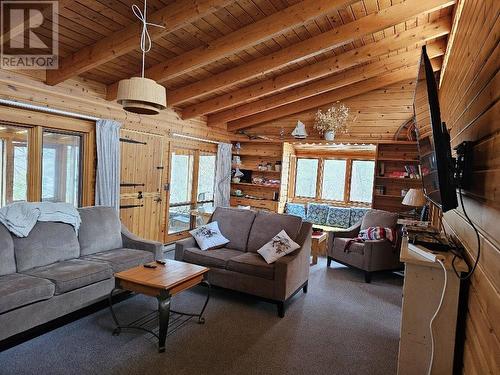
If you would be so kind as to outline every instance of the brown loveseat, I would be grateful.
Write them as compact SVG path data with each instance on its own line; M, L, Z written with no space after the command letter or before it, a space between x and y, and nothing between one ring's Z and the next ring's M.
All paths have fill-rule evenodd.
M365 282L370 283L371 279L372 273L378 271L385 271L401 269L400 256L400 240L401 236L397 235L395 245L386 239L378 240L370 240L350 244L347 251L346 247L350 240L357 237L360 231L369 227L381 226L382 227L394 228L397 234L400 229L397 225L398 214L385 211L372 209L367 212L361 221L347 229L343 231L331 232L329 238L328 249L327 266L329 267L332 260L356 268L363 270L365 273Z
M175 259L209 267L208 281L214 285L250 294L260 297L277 304L279 317L284 317L285 303L302 288L306 293L309 271L312 225L295 216L232 208L217 208L212 216L211 221L217 221L222 234L231 241L222 248L204 251L200 250L193 238L189 238L176 243L175 254ZM274 264L268 264L256 251L282 230L285 230L292 240L302 246L296 251L279 259Z

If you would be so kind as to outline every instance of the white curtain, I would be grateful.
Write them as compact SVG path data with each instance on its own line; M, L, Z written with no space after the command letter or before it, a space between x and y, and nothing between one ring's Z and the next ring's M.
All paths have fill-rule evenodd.
M230 192L231 170L231 152L232 144L220 143L218 145L215 178L215 183L214 206L217 207L230 207Z
M96 137L97 159L95 198L95 204L114 207L119 211L120 187L120 123L112 120L98 120L96 123Z

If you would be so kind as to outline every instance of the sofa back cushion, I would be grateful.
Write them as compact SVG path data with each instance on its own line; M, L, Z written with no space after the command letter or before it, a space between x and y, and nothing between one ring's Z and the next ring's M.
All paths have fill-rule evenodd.
M81 255L88 255L104 251L111 250L123 247L121 232L121 222L115 209L111 207L97 206L91 207L80 208L79 212L82 220L78 237L80 245Z
M350 220L350 213L351 209L350 208L330 206L328 212L327 220L325 225L341 228L348 228Z
M255 211L245 209L227 208L217 207L212 216L211 221L217 221L220 230L223 236L230 241L224 247L231 249L242 251L246 250L249 234L256 215Z
M360 230L366 229L370 227L378 227L395 228L397 224L398 214L385 211L381 210L371 209L365 215L362 220Z
M37 222L27 237L22 238L12 235L13 239L17 271L21 272L36 267L43 266L60 261L79 257L80 249L76 233L73 226L68 224L56 222Z
M12 237L10 233L4 225L0 224L0 276L17 272L16 271L16 267L14 251L14 245Z
M256 216L250 231L248 239L247 251L251 252L255 252L268 242L281 231L284 230L290 238L294 241L296 240L298 233L302 224L302 219L297 216L267 212L263 211L259 211Z
M329 206L327 204L307 203L307 212L306 221L310 222L314 224L322 225L326 225L329 210Z
M370 210L367 208L352 207L350 211L350 226L352 226L356 224L363 219L364 215Z

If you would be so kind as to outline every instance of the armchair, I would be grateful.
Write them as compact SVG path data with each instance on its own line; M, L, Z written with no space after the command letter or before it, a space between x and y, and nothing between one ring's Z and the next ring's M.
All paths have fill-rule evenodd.
M374 209L367 212L361 221L347 229L343 231L331 232L327 249L327 267L330 267L332 260L342 264L356 268L364 271L365 275L365 282L370 283L373 272L379 271L396 270L401 268L401 264L399 260L400 245L398 234L395 245L386 239L380 240L369 240L362 242L357 242L351 243L348 251L345 251L347 245L350 240L356 238L361 230L370 227L378 226L394 228L398 231L397 224L398 214Z

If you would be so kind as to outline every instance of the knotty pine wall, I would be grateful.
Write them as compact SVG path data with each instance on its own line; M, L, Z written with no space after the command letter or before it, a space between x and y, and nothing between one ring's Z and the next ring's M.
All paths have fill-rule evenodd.
M500 147L499 62L500 2L496 0L483 0L481 1L465 1L461 16L457 25L454 42L451 49L440 89L440 101L442 117L450 129L453 146L467 140L474 141L474 175L472 188L466 192L465 207L471 219L479 229L481 240L481 255L479 265L472 279L468 303L463 373L478 375L498 373L500 366L500 210ZM471 259L476 257L476 237L461 208L444 214L444 225L464 244Z
M348 124L348 133L335 135L337 141L371 141L392 140L400 125L413 116L413 99L415 88L415 80L410 80L391 85L387 87L342 100L350 108L351 118ZM309 140L319 139L320 135L313 129L314 119L317 109L292 115L248 129L248 132L253 134L279 136L282 127L285 131L285 135L289 136L299 119L305 124ZM319 107L325 111L329 106ZM414 72L417 74L417 67Z

